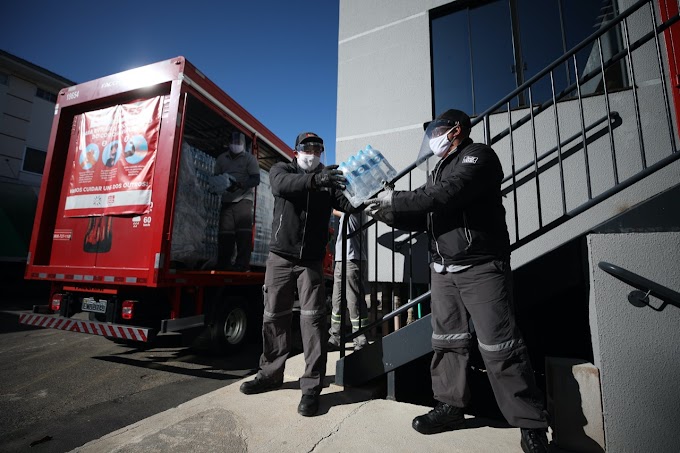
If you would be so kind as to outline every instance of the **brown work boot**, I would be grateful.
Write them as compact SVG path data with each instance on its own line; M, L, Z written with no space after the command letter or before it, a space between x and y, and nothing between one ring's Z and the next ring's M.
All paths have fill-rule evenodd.
M412 424L413 429L423 434L434 434L459 429L465 427L465 421L463 409L458 407L452 406L446 403L438 402L437 406L432 410L426 414L414 418Z

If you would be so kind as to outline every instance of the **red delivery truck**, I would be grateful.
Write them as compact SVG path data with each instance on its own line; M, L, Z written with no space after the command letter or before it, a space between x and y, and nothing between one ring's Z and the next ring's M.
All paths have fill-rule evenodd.
M123 342L149 342L159 335L204 329L216 350L227 351L242 345L249 333L261 331L262 287L272 225L273 201L267 172L275 162L292 160L293 151L283 142L182 56L84 83L62 90L58 96L24 278L51 282L50 302L20 316L21 324L99 335ZM246 135L246 150L258 158L261 179L254 202L253 250L249 272L233 272L216 269L217 257L220 196L209 191L215 158L225 150L233 131ZM332 259L329 252L325 263L327 278L331 278Z

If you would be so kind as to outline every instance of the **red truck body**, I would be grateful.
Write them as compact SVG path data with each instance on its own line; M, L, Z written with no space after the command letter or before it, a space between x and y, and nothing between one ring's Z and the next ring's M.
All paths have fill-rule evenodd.
M21 323L76 331L127 340L146 341L160 333L208 326L216 343L228 348L242 343L247 319L250 330L260 330L256 320L261 316L261 288L271 225L271 193L268 183L268 171L275 162L292 160L294 151L184 58L178 57L63 89L58 96L25 274L26 279L52 281L51 305L34 308L34 313L20 316ZM255 246L250 272L230 272L215 269L216 239L215 217L219 218L219 200L201 188L212 171L211 164L228 143L231 132L246 134L249 152L257 156L263 181L256 190L253 235ZM191 210L204 202L207 219ZM195 235L190 229L198 219L206 224ZM332 261L329 253L325 264L329 277ZM187 196L191 191L198 193L197 203Z

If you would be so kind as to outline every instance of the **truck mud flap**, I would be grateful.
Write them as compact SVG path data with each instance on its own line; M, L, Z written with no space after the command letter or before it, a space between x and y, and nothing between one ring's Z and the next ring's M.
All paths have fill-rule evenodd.
M49 315L30 313L21 313L19 319L19 323L37 327L49 328L82 333L142 342L148 342L152 329L141 327L113 324L103 322L66 318L56 315Z

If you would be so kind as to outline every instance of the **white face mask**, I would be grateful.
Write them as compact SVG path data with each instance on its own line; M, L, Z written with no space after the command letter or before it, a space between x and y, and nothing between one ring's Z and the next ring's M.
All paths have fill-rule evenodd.
M231 152L235 154L239 154L243 152L244 150L244 146L241 144L230 144L229 147Z
M307 172L312 171L319 165L320 160L320 156L312 154L297 153L297 163L300 168Z
M445 133L440 136L429 139L429 145L435 156L440 157L440 158L445 155L451 145L451 141L448 139L448 135L455 127L449 130Z

